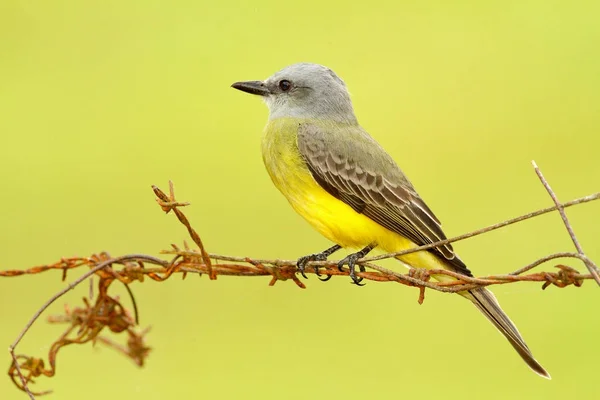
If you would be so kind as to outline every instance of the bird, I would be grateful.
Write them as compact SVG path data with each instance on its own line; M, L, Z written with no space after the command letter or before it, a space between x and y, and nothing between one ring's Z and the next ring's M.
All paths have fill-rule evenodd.
M360 284L361 278L356 275L356 262L375 248L391 253L446 240L440 221L419 195L412 184L393 159L358 122L346 84L334 71L323 65L311 63L297 63L284 68L265 80L235 82L230 86L241 91L262 97L269 110L269 118L263 133L261 144L263 161L273 183L294 209L320 233L335 244L324 251L300 257L297 263L298 271L305 277L305 267L309 261L322 261L341 248L360 249L341 260L337 267L348 266L353 283ZM550 375L535 358L516 327L500 306L492 292L483 286L458 293L470 301L504 336L529 367L540 376L550 379ZM470 277L472 273L449 243L432 248L395 257L410 268L443 269ZM438 281L452 281L454 277L439 274L431 276ZM317 275L322 276L316 268Z

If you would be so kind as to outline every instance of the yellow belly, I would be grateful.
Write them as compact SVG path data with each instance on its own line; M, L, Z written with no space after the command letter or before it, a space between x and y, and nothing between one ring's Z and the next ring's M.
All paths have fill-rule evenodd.
M377 243L378 249L388 252L394 252L416 247L415 243L394 232L387 229L362 214L357 213L348 205L330 194L316 182L298 151L297 142L297 128L300 121L287 118L281 118L269 122L265 130L262 143L263 159L267 170L274 184L287 199L294 209L325 237L343 247L360 249L372 243ZM443 262L430 252L419 252L400 257L401 261L416 268L444 268Z

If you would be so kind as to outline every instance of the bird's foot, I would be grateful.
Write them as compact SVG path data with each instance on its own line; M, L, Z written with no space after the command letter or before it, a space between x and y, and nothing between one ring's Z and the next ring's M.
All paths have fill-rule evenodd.
M343 266L348 264L349 270L349 275L351 278L353 283L359 286L364 286L365 284L360 282L364 279L356 275L356 262L360 259L367 255L372 249L377 246L374 244L370 244L364 248L360 251L349 255L343 259L338 263L338 269L343 272ZM365 272L366 270L364 266L358 265L360 272Z
M315 261L326 261L328 256L332 254L342 247L338 245L335 245L319 253L316 253L305 256L299 258L296 264L299 272L303 277L307 279L305 272L306 266L308 262ZM321 281L328 281L331 277L331 275L327 275L325 278L321 278L322 275L319 271L319 266L314 266L315 273Z

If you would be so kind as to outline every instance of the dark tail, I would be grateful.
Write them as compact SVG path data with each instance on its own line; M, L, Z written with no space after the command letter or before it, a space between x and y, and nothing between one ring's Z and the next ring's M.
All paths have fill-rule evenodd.
M536 361L528 347L524 341L516 327L504 312L493 294L485 288L479 288L468 291L468 293L461 294L473 302L476 307L485 315L506 338L517 352L533 371L544 378L551 379L549 373Z

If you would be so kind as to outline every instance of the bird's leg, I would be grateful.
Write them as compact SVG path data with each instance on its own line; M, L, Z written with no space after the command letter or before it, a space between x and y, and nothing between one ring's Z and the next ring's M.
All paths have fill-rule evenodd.
M364 279L361 277L357 277L355 271L355 267L356 261L362 258L368 254L372 250L378 245L374 243L372 243L367 246L358 252L349 255L343 259L338 263L338 269L343 272L343 266L344 264L348 265L352 282L353 283L360 286L364 286L364 284L359 283ZM361 272L366 272L365 267L359 264L359 268Z
M311 261L326 261L328 256L341 249L341 246L337 244L319 253L316 253L305 256L299 258L296 265L299 271L303 277L307 279L307 277L305 274L305 268L307 263ZM314 266L315 273L321 281L326 281L332 277L329 275L325 278L322 279L317 266Z

